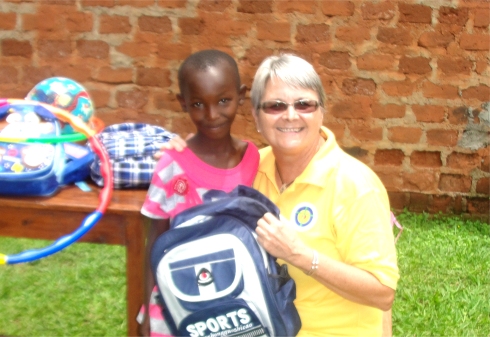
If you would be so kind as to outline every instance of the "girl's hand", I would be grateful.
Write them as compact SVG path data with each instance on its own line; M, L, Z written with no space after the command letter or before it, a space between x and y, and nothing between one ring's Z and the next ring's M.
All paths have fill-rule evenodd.
M154 154L154 159L159 159L162 155L165 150L174 150L178 152L182 152L187 146L186 140L182 139L179 135L177 135L165 143L163 143L159 151ZM189 136L186 138L188 139L191 137Z

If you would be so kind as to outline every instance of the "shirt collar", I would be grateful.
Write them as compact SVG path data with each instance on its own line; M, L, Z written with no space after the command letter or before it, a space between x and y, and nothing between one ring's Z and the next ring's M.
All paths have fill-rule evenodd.
M316 185L321 187L325 177L329 172L331 167L335 165L339 154L341 150L336 141L335 136L330 130L323 126L321 128L321 136L325 139L325 143L320 148L302 173L297 177L292 185L295 185L301 183ZM270 181L275 182L275 159L270 146L260 150L261 162L259 169L259 172L265 174Z

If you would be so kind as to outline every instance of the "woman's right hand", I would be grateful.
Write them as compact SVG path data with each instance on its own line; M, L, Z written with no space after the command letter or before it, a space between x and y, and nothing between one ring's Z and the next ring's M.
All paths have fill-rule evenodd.
M165 143L163 143L159 151L154 154L154 159L159 159L162 155L165 150L174 150L178 152L182 152L187 146L186 140L183 139L178 135L175 136ZM189 136L186 138L189 139Z

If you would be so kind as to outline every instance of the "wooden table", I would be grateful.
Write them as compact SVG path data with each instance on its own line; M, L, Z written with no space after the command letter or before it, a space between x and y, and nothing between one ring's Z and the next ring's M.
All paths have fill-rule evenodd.
M92 187L92 191L84 192L75 186L67 186L54 196L48 197L10 197L0 196L0 207L2 214L0 221L0 236L55 240L75 230L86 216L97 208L99 202L98 189ZM146 194L146 190L114 190L109 207L102 218L80 241L105 244L126 245L127 310L128 336L137 336L137 323L135 319L143 299L144 217L139 213Z

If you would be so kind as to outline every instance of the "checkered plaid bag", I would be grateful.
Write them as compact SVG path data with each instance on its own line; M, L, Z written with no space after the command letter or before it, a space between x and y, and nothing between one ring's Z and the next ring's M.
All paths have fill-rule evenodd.
M157 162L153 157L154 153L160 149L162 144L166 142L176 135L161 127L142 123L123 123L109 126L96 135L107 150L113 170L114 182L114 188L118 189L133 188L145 188L149 186ZM100 159L94 161L91 166L91 179L98 185L103 187L104 183L100 168Z

